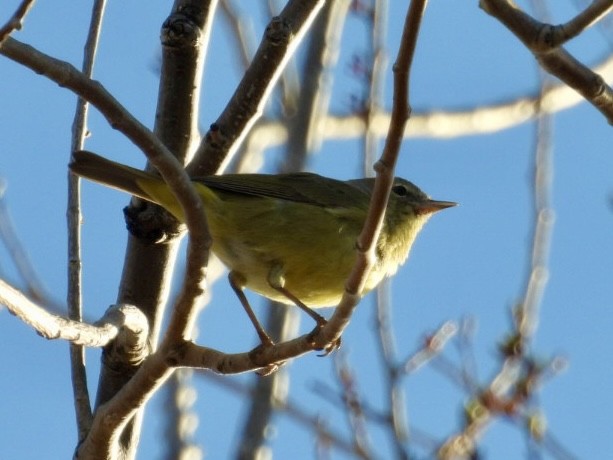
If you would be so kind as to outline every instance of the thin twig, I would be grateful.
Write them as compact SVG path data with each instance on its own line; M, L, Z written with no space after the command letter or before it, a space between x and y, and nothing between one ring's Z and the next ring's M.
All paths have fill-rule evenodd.
M80 179L69 172L68 182L67 224L68 228L68 286L67 293L68 314L70 319L76 321L82 321L81 286L82 279L81 242L80 226L82 217L80 203ZM83 440L91 428L92 418L92 409L87 382L87 376L85 368L85 355L83 347L70 343L70 357L72 384L78 434L79 441ZM92 16L84 50L82 73L91 79L106 4L106 0L95 0L92 9ZM82 98L78 98L72 129L71 152L82 149L87 135L87 121L88 103Z
M368 433L365 412L362 405L362 399L358 391L357 384L354 373L347 362L347 357L341 353L337 353L334 360L337 380L341 391L344 413L347 418L355 446L368 457L372 456L373 449L371 440Z
M613 2L610 0L595 0L571 20L563 24L551 27L551 30L547 31L543 39L547 42L549 46L554 47L560 46L582 33L582 32L598 22L613 9Z
M387 0L376 0L373 6L372 14L371 43L372 64L369 74L370 87L368 92L369 96L364 117L366 125L366 130L364 136L364 168L365 176L371 176L375 157L378 150L378 144L379 138L374 127L374 120L377 114L382 110L383 104L383 98L385 87L385 72L388 60L385 43L387 28L387 22L388 4Z
M382 369L385 386L384 391L387 404L388 420L386 427L398 459L408 459L407 442L409 438L409 427L405 396L401 383L401 376L398 370L398 360L391 317L391 303L389 295L390 281L386 280L377 287L376 306L377 311L376 320L378 335L378 343L384 368ZM371 175L373 165L379 146L379 140L374 125L375 115L382 110L385 78L384 74L388 60L385 43L387 28L388 0L377 0L373 5L373 9L365 13L370 20L372 62L368 74L370 83L368 101L364 115L366 126L364 137L364 175Z
M422 346L406 358L399 367L403 374L408 375L415 372L429 361L440 355L447 343L456 335L458 328L455 322L451 321L447 321L432 333L428 334L423 340Z
M16 10L12 17L7 21L5 25L0 28L0 47L1 47L6 38L15 30L21 30L25 17L33 6L35 0L23 0L19 5Z
M378 335L378 341L383 369L385 386L384 390L387 401L388 423L386 427L393 443L397 459L408 459L407 444L410 432L404 391L401 385L401 374L399 366L394 333L391 316L392 311L389 296L389 283L387 282L378 287L376 301L376 323Z
M545 435L544 423L539 423L532 404L535 395L546 374L547 367L536 364L530 354L529 344L537 327L539 308L546 283L549 246L553 219L550 206L551 164L551 121L549 115L538 111L536 121L533 179L534 213L534 222L532 244L523 296L514 312L514 327L501 347L502 358L500 369L482 389L472 390L473 397L466 409L466 425L461 432L448 438L439 450L438 456L445 459L474 454L479 438L497 416L511 421L525 431L528 439L542 439ZM546 94L549 81L541 71L541 95Z
M534 334L538 321L539 308L548 280L548 258L554 219L554 213L551 207L550 199L551 169L551 121L548 116L544 115L537 119L537 128L533 177L534 209L534 223L530 261L523 296L515 315L518 322L518 331L527 341Z

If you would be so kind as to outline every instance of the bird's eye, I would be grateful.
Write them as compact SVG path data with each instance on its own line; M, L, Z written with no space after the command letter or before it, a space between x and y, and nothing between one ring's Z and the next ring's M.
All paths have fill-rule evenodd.
M392 186L392 192L398 196L405 196L408 194L408 190L407 189L404 185L400 184L399 184Z

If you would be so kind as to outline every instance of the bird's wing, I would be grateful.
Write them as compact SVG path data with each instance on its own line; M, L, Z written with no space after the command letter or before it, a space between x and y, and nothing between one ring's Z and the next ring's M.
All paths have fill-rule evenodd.
M355 181L345 182L309 173L291 173L289 174L270 175L260 174L233 174L195 178L193 180L201 183L214 190L238 194L273 198L331 208L340 207L352 207L367 208L369 198L368 187L357 187Z

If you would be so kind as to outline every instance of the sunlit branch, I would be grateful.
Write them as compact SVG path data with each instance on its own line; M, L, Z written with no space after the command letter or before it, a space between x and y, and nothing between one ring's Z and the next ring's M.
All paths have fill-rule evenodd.
M48 339L60 339L69 341L73 343L89 347L102 347L107 345L118 336L120 330L129 330L137 334L147 333L148 329L146 320L142 320L142 313L134 307L128 306L109 309L105 316L92 325L83 322L75 321L50 313L44 308L33 302L17 289L0 279L0 303L7 307L9 311L35 330L41 336Z
M411 122L407 124L404 134L405 138L440 138L447 139L465 136L493 133L512 128L534 119L539 109L543 113L554 114L573 107L584 101L580 94L562 82L549 86L541 98L537 95L517 98L505 102L470 108L463 110L438 110L430 111L414 110L411 115ZM321 118L320 133L322 142L355 139L363 136L367 128L366 122L361 114L338 114L330 113ZM251 136L247 139L248 147L253 149L272 148L282 145L287 141L288 127L282 122L264 118L253 128ZM390 122L390 113L381 110L372 114L368 127L376 137L384 137ZM608 56L606 60L595 67L595 71L608 81L613 81L613 56Z

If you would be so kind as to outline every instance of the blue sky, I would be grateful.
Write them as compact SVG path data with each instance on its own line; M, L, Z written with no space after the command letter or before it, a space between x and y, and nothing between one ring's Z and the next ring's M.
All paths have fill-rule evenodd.
M416 349L424 335L446 321L472 316L478 324L473 340L479 382L486 383L498 367L497 346L509 327L510 309L521 296L526 271L532 219L531 175L534 125L525 124L494 134L447 139L409 139L402 147L397 174L415 182L436 199L459 201L460 206L434 216L416 242L409 260L391 283L396 338L401 357ZM613 449L613 440L607 435L613 404L610 392L613 370L608 364L613 316L613 261L610 126L591 105L583 103L554 117L553 183L550 195L556 219L551 242L550 275L533 349L544 360L559 355L568 361L568 369L545 384L537 399L553 434L578 458L598 458ZM5 199L14 224L45 286L59 301L66 297L66 169L75 99L71 93L0 56L0 146L0 176L6 185ZM414 66L411 99L415 112L466 108L478 104L492 104L537 92L538 82L534 59L507 30L477 7L477 3L432 1L427 11ZM66 458L74 450L76 435L69 379L67 344L45 341L4 310L0 314L2 340L0 390L0 458L40 458L42 446L55 458ZM171 8L170 2L109 3L95 75L145 125L152 126L156 103L159 27ZM86 315L94 320L115 300L126 240L122 211L128 197L97 185L83 183L83 259ZM59 1L36 4L17 38L79 67L90 5ZM407 405L412 425L440 439L456 430L466 395L455 383L429 366L407 379ZM201 391L194 408L201 421L194 437L210 458L229 458L238 435L237 422L246 410L240 398L200 376L194 382ZM199 343L229 351L243 351L256 343L247 320L223 279L212 287L212 302L199 318ZM343 349L356 374L359 389L376 408L383 402L382 380L375 343L373 298L364 299L343 339ZM204 81L200 126L208 126L218 116L240 77L240 66L227 51L228 33L222 21L215 26ZM316 382L333 380L333 360L310 355L290 364L290 399L342 433L349 432L342 414L312 390ZM332 111L347 114L351 98L360 91L360 84L348 70L350 58L365 51L363 24L354 17L348 21L331 101ZM360 141L328 142L309 160L308 169L333 177L348 178L361 174ZM87 148L132 165L143 165L143 156L93 110ZM281 414L271 441L276 458L312 458L312 434ZM498 421L485 434L482 447L488 459L524 458L526 448L522 432L510 423ZM149 403L139 458L161 458L163 398L160 394ZM602 30L594 29L568 46L583 63L594 64L609 52ZM567 20L572 14L572 2L556 2L553 23ZM90 385L94 394L100 352L88 351ZM11 281L17 279L4 248L0 248L0 273ZM388 36L396 44L404 11L391 14ZM381 446L381 457L389 456L384 431L374 428L372 444ZM17 2L12 0L0 6L0 18L6 18ZM450 344L445 355L459 363L457 350ZM267 152L266 165L274 165L278 151ZM256 38L263 31L258 13L254 23ZM386 101L389 106L391 78L387 78ZM249 383L251 375L227 378ZM311 328L305 317L301 329ZM347 457L333 451L333 459ZM263 317L265 304L256 307Z

